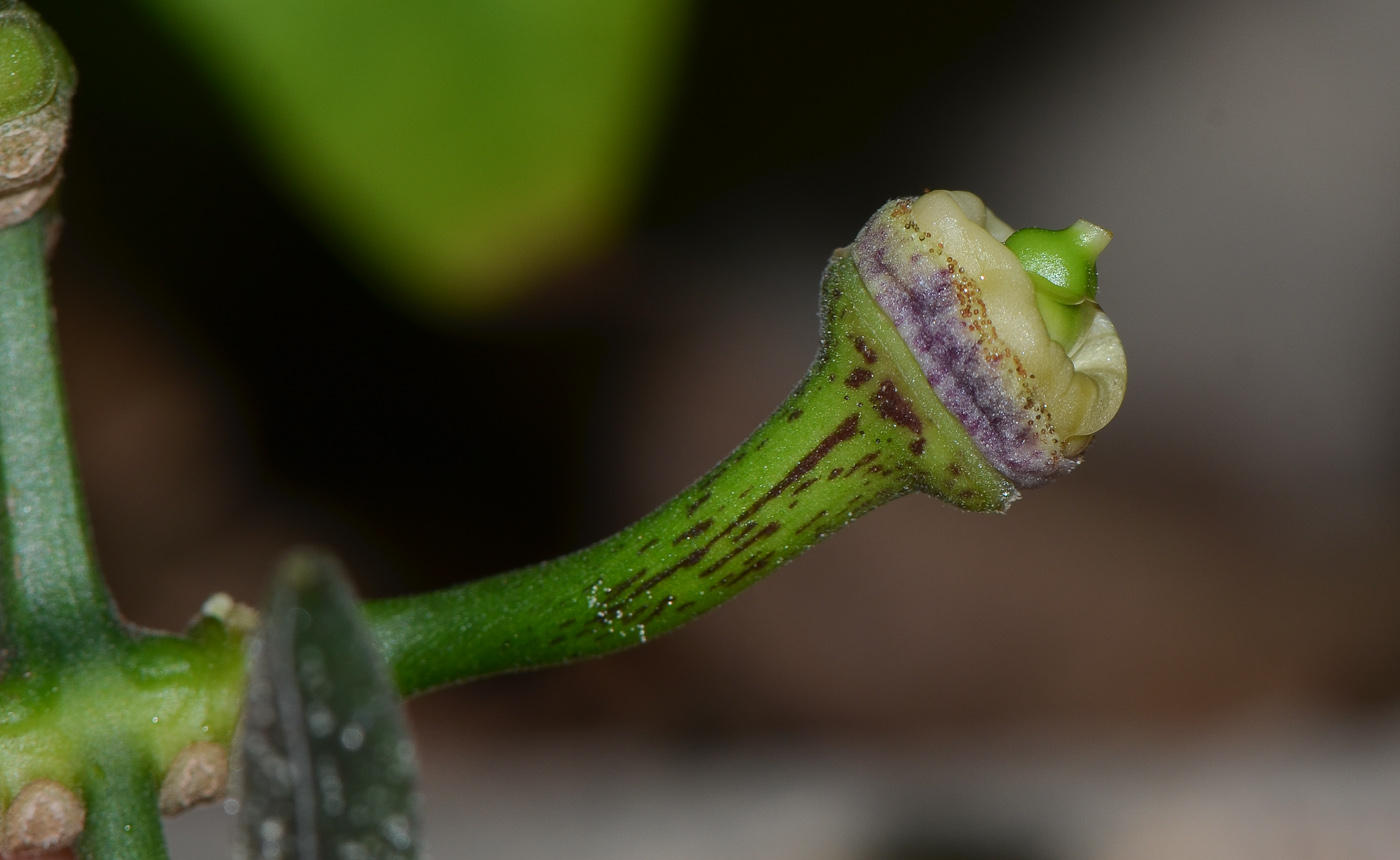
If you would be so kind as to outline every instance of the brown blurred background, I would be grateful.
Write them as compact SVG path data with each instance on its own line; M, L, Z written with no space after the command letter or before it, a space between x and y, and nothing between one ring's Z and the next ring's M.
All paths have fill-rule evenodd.
M337 549L369 597L442 586L581 547L645 513L715 463L781 400L816 350L816 284L825 261L885 199L931 187L970 188L1013 225L1061 226L1083 216L1117 234L1101 262L1101 299L1125 338L1133 377L1125 407L1074 474L996 516L970 516L917 497L873 513L710 617L644 648L598 661L477 683L415 704L425 744L502 779L558 764L555 785L588 785L602 760L637 778L618 793L618 821L692 774L768 773L819 789L791 827L824 845L789 854L740 844L673 856L1034 857L1054 821L1099 826L1052 804L1057 785L1087 808L1111 808L1115 784L1093 756L1131 737L1140 788L1166 763L1240 761L1217 804L1142 788L1135 797L1176 823L1246 797L1230 824L1261 835L1305 809L1325 825L1354 792L1387 819L1400 803L1396 783L1315 752L1339 731L1353 763L1394 762L1392 725L1400 690L1400 619L1395 438L1400 372L1395 226L1400 205L1400 7L1378 0L1315 3L981 4L706 2L694 9L681 78L627 238L492 318L427 325L390 307L290 207L200 74L123 0L83 14L35 3L65 36L83 71L54 282L73 421L102 562L124 612L138 623L177 629L215 589L258 603L268 568L285 547L312 540ZM828 782L847 778L939 810L939 786L979 784L966 822L1022 822L1007 839L905 843L861 830L889 798L863 793L859 814ZM1260 808L1252 786L1299 767L1344 793ZM1286 834L1257 856L1400 856L1392 841L1332 853ZM1197 855L1190 839L1124 838L1124 850L1064 848L1089 856ZM537 847L475 846L475 857L585 857ZM911 749L930 759L918 791L907 786ZM465 797L532 797L523 782ZM770 772L743 751L788 750ZM595 856L660 856L611 844ZM869 775L894 761L900 777Z

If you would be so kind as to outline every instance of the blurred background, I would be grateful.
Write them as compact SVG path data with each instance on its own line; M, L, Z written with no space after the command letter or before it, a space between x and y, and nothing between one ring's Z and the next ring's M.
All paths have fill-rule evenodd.
M1213 857L1400 857L1400 659L1399 339L1400 6L1386 0L1088 3L733 0L424 0L408 4L302 0L35 0L81 69L54 282L74 426L102 563L124 612L135 622L177 630L216 589L259 604L266 573L283 549L311 540L337 549L368 597L439 587L582 547L644 514L718 461L780 402L816 352L816 286L825 261L886 199L940 187L972 189L1013 226L1061 227L1082 216L1116 232L1100 266L1102 303L1123 333L1133 378L1123 410L1075 473L997 516L968 515L923 498L904 499L866 517L726 607L647 647L598 661L477 683L412 703L423 759L434 858L821 858L867 860ZM213 857L224 814L211 809L170 825L176 857Z

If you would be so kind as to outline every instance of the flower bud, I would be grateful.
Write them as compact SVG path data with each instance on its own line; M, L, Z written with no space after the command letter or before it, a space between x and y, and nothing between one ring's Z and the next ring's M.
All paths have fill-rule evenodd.
M65 147L76 75L71 60L56 34L29 7L17 2L0 0L0 229L21 222L38 212L52 195L61 177L60 160Z
M1022 488L1039 486L1073 467L1094 433L1107 424L1121 404L1126 381L1126 361L1116 330L1098 305L1095 260L1112 235L1083 220L1061 232L1034 229L1014 232L970 192L935 191L918 198L892 201L876 213L857 238L853 251L863 281L914 355L942 404L961 422L984 457L1013 483Z

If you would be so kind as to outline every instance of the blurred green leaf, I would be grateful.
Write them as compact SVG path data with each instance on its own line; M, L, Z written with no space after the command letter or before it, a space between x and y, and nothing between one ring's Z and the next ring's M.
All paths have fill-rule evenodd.
M414 0L398 4L368 0L141 0L196 53L244 114L271 161L333 238L407 297L434 310L474 310L502 303L522 286L592 254L617 231L635 191L672 70L686 0Z
M249 683L235 780L241 796L236 858L411 860L418 855L419 825L416 760L399 698L338 561L323 552L302 549L280 562L261 631L250 652Z

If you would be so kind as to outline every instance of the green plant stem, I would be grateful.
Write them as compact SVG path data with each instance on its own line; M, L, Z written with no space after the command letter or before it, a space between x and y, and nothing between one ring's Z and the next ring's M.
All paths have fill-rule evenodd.
M4 616L3 636L10 651L11 668L51 665L58 656L90 651L109 651L123 639L122 627L93 559L83 501L73 463L47 291L44 257L48 217L42 215L0 232L0 472L6 501L0 519L0 601Z
M795 391L747 441L702 479L632 527L570 556L443 591L367 604L366 615L398 688L405 695L473 677L593 656L641 643L716 606L864 512L910 491L926 492L972 510L1003 510L1015 489L982 458L960 424L942 407L904 343L870 296L849 257L838 252L823 281L823 341L817 359ZM155 786L178 751L195 740L230 741L243 687L242 632L207 617L182 637L157 636L121 626L86 554L87 540L66 440L44 299L41 225L30 223L0 234L0 330L9 352L1 461L9 494L36 506L7 521L15 570L39 570L62 588L6 576L3 594L12 644L33 670L6 672L0 686L0 802L37 777L55 779L84 795L91 817L80 849L86 857L163 857L155 826Z
M406 695L473 677L572 660L635 645L683 623L731 597L864 512L912 490L926 491L970 510L1002 510L1016 491L978 454L960 424L942 407L907 348L869 295L850 258L838 252L823 281L823 344L816 361L794 392L750 438L706 476L641 521L606 540L562 558L438 592L368 604L365 609L401 690Z
M244 667L242 634L211 618L204 618L183 637L159 635L134 636L110 656L77 663L60 663L43 671L8 673L0 684L0 807L9 803L27 783L40 778L54 779L81 795L86 803L109 802L94 796L95 779L134 779L154 790L179 751L199 740L228 744L234 733L243 696ZM113 768L133 767L133 774L120 775ZM90 770L94 762L102 766L96 777Z
M25 785L38 778L54 779L78 793L89 811L79 853L94 860L154 860L165 856L155 793L163 775L178 752L195 741L229 742L237 718L243 677L242 631L228 629L219 619L205 618L183 637L158 635L123 624L96 568L82 497L72 459L47 290L45 251L48 216L42 215L0 231L0 478L6 499L0 514L0 604L6 660L0 684L0 804L8 804Z
M158 779L149 767L122 738L114 738L94 754L83 777L83 792L87 808L85 825L75 852L80 860L161 860L168 856L156 794Z

